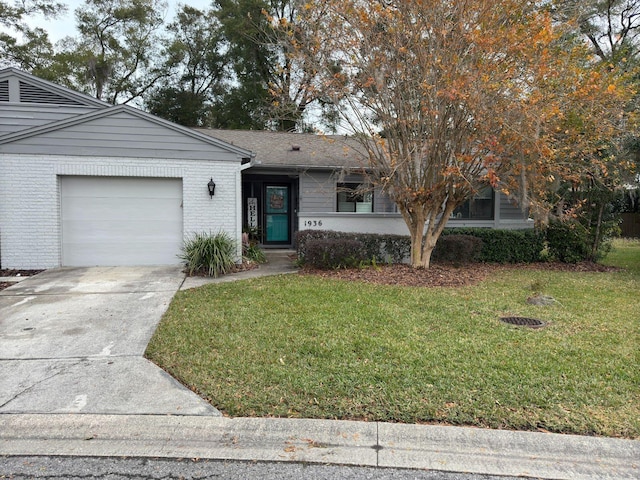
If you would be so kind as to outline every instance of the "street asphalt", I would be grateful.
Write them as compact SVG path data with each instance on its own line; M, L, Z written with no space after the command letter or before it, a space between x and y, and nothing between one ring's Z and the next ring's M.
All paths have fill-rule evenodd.
M550 479L640 479L640 441L531 432L518 432L459 427L348 421L260 418L228 418L143 357L144 350L169 302L180 288L193 288L212 281L226 281L294 272L287 252L270 252L270 263L259 269L217 279L185 278L178 267L63 268L46 271L0 292L0 455L54 455L71 456L189 458L313 463L420 469Z

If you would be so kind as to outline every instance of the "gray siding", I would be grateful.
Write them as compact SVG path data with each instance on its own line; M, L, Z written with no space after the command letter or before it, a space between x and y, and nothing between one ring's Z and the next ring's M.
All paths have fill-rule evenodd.
M26 129L39 126L73 117L96 110L94 107L54 106L43 105L23 104L4 104L0 103L0 135L4 135Z
M341 182L352 183L359 183L363 181L362 175L348 175L340 176L335 172L321 171L307 171L300 175L300 213L319 213L336 212L337 192L337 183ZM374 213L395 213L395 205L378 187L374 191Z
M515 204L510 200L502 193L495 194L499 197L500 204L499 209L499 216L500 220L527 220L527 215L521 210L519 206Z
M6 153L39 155L44 154L81 156L88 155L100 157L155 158L237 160L237 155L221 148L142 118L123 111L107 116L95 118L79 124L73 125L21 139L0 146L0 152Z
M334 212L336 208L336 184L335 175L331 172L306 171L301 174L299 179L300 197L299 205L301 213L311 213Z
M393 201L384 193L383 193L381 188L376 188L374 192L374 213L396 213L396 207Z

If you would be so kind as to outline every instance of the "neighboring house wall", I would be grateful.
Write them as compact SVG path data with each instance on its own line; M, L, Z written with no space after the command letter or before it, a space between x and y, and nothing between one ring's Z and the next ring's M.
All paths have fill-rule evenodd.
M69 119L71 126L50 131L46 131L36 136L31 136L23 140L18 139L1 147L2 153L85 155L118 157L196 159L205 160L213 158L234 161L239 160L237 155L225 149L200 141L194 141L181 132L171 130L162 125L153 123L146 118L136 116L130 111L121 110L109 115L104 115L104 111L97 111L94 118L82 118L82 123L72 124L78 121L78 117Z
M91 107L46 105L24 104L0 104L0 135L11 133L26 129L43 125L97 110Z
M4 268L51 268L67 261L61 254L63 242L71 265L81 262L155 261L172 262L174 249L179 250L180 238L196 232L227 232L237 243L237 256L241 257L241 161L252 156L250 151L212 138L125 105L114 106L12 68L0 70L0 264ZM154 248L145 249L145 245L156 231L160 232ZM215 196L210 198L207 187L210 178L216 182ZM180 182L153 182L145 179L180 179ZM63 206L66 221L63 230L61 223ZM90 252L86 257L72 255L78 252ZM84 179L62 179L67 176L88 177ZM64 205L60 200L63 189L65 194ZM64 230L67 242L60 239ZM118 257L111 252L126 253ZM164 231L168 240L161 238Z
M241 221L237 213L237 199L240 193L240 173L239 162L178 160L166 158L125 158L80 156L0 154L0 226L1 264L3 268L51 268L61 265L60 185L59 176L71 175L171 178L181 178L183 187L183 229L185 236L195 232L210 232L226 231L238 240L241 235ZM209 198L206 184L210 177L215 177L216 186L215 197Z

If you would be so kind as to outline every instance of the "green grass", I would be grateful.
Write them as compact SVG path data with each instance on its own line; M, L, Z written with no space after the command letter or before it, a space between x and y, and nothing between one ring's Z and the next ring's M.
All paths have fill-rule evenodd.
M416 288L372 285L303 276L290 275L208 286L177 293L148 349L147 356L230 416L263 416L356 419L418 423L431 422L509 429L534 430L640 438L640 242L617 246L607 262L628 267L626 271L607 273L576 273L522 270L499 273L479 285L462 288ZM497 317L504 315L532 316L550 322L546 328L534 330L502 324ZM540 289L558 300L557 305L542 307L528 305L525 298Z
M607 265L617 266L623 268L629 272L636 275L640 275L640 239L629 239L617 239L613 241L613 249L602 262Z

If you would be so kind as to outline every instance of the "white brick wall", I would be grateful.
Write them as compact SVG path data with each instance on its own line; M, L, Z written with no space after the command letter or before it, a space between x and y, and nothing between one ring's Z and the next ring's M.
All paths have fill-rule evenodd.
M123 158L114 158L17 155L0 154L0 265L4 268L28 269L51 268L61 265L61 241L59 176L70 175L181 178L183 186L183 231L186 237L195 232L228 232L236 241L241 249L240 190L240 162ZM215 196L210 199L206 185L212 177L216 184Z

